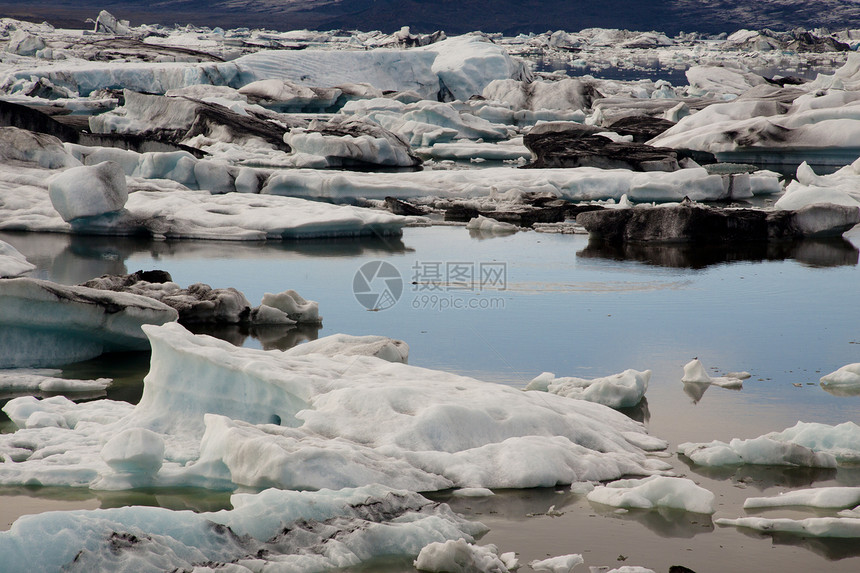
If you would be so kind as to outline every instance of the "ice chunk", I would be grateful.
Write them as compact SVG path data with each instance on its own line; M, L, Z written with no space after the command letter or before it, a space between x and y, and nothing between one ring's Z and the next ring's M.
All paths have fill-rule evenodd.
M81 163L68 153L59 139L51 135L36 133L15 127L0 127L0 160L7 162L11 160L32 163L47 169L77 166Z
M308 87L288 80L266 79L250 83L239 89L239 93L247 97L250 101L267 107L289 112L317 110L321 111L331 107L335 104L343 92L337 88Z
M596 488L587 494L587 500L615 507L649 509L660 507L683 510L696 513L713 514L715 497L713 493L697 485L689 479L663 476L653 476L639 480L619 480Z
M46 47L45 41L40 37L32 34L22 29L17 29L10 36L5 51L23 56L35 56L36 52Z
M495 79L530 79L523 63L511 57L504 48L478 34L453 37L418 49L437 54L431 66L433 71L438 77L441 87L442 100L454 99L464 101L475 95L481 95L485 87Z
M700 360L695 358L684 366L684 374L681 381L686 384L689 383L712 385L733 389L739 389L743 387L743 380L751 376L747 373L736 373L736 376L712 377L708 374Z
M337 51L308 49L304 50L264 50L238 58L232 62L243 70L246 84L262 80L280 80L310 87L337 86L346 83L367 83L380 90L387 91L415 91L425 99L436 99L439 88L439 78L433 69L435 53L412 50L399 50Z
M860 159L832 174L823 176L816 175L810 166L805 161L797 168L796 179L787 185L785 193L775 204L775 208L786 210L800 209L804 207L817 204L828 203L860 208L860 194L857 184L860 179Z
M149 298L126 293L116 293L81 287L63 286L46 281L26 278L0 280L0 368L60 365L95 357L105 352L149 349L149 345L141 329L142 324L159 324L177 320L176 310Z
M488 383L453 374L394 363L371 356L314 353L301 355L239 348L207 336L193 336L177 324L145 328L151 338L152 363L139 404L121 419L104 424L71 425L76 405L64 402L59 410L46 401L10 402L6 410L16 422L43 413L61 417L36 438L35 429L0 435L0 452L13 451L22 443L33 443L33 449L17 464L0 464L0 483L64 483L103 488L130 487L111 472L99 455L105 439L130 428L144 428L160 435L165 445L165 463L149 485L156 487L191 485L231 488L239 484L309 488L354 486L378 481L423 490L469 487L498 488L549 486L577 481L614 479L626 475L650 475L670 468L669 464L647 456L642 444L654 445L641 424L602 405ZM42 460L42 447L51 448L51 464ZM274 460L272 464L260 465L262 458Z
M678 446L679 453L683 454L699 465L710 466L745 464L782 465L804 467L820 467L829 468L836 467L837 460L834 455L816 446L822 434L813 430L806 433L813 443L813 446L804 445L793 439L784 432L782 435L774 433L747 440L733 439L728 443L717 441L706 443L683 443ZM855 445L852 453L857 456L857 450ZM789 433L798 427L787 430Z
M404 341L397 340L382 336L354 336L343 334L336 334L299 345L284 352L291 356L302 356L310 354L323 354L328 356L343 355L356 355L373 356L392 362L407 363L409 347Z
M621 373L591 380L573 377L556 378L552 373L546 372L537 377L526 386L525 390L540 390L567 397L595 402L614 408L632 407L639 403L645 395L651 375L651 370L639 371L628 369Z
M624 169L605 169L593 168L524 170L507 167L492 167L478 170L427 171L408 173L375 173L329 172L305 169L290 170L274 174L268 179L261 193L319 199L342 202L355 201L359 198L381 200L388 196L404 199L419 197L484 197L509 191L549 193L570 201L613 200L618 201L625 194L633 201L680 201L685 197L697 201L726 199L731 196L731 192L720 175L711 175L703 168L692 168L669 172L634 172Z
M149 476L155 475L162 466L164 455L164 441L158 434L143 428L131 428L118 433L107 441L101 451L101 457L115 472L127 474L142 474Z
M715 520L716 525L733 526L752 529L765 533L779 533L797 535L808 537L833 538L860 538L860 518L830 517L810 518L799 520L785 518L777 519L771 519L755 517L745 517L734 519L721 518Z
M781 432L767 434L766 436L772 439L800 445L822 453L832 455L839 461L852 463L860 461L860 426L853 422L846 422L834 426L818 423L798 422L796 425Z
M860 487L824 487L812 489L795 490L782 493L775 497L757 497L747 498L743 504L744 509L755 509L800 506L818 508L853 508L860 505Z
M553 573L571 573L576 566L585 562L580 553L558 556L540 560L533 560L528 565L535 571Z
M860 393L860 363L852 363L844 366L831 373L820 378L820 385L829 392L838 394L853 395Z
M489 489L485 488L460 488L452 491L451 495L455 497L487 497L495 495L493 491Z
M487 528L457 516L447 506L433 503L417 494L373 485L365 488L312 492L269 490L256 494L233 495L232 510L204 513L135 506L101 510L43 513L18 519L9 531L0 532L0 553L4 558L4 572L13 573L70 569L85 571L115 570L118 563L134 571L192 570L204 563L210 568L227 571L245 571L275 568L293 571L317 571L356 566L378 557L414 558L427 544L462 538L471 541Z
M411 219L376 210L347 206L340 206L294 198L243 194L216 195L179 188L169 191L138 191L130 194L125 209L116 215L76 220L74 229L60 217L51 204L47 189L38 187L40 181L28 179L27 193L22 195L18 190L0 186L0 229L88 233L108 235L146 234L158 238L188 238L222 240L274 240L369 235L399 235Z
M517 568L518 563L513 553L499 554L498 548L494 545L479 546L470 543L463 539L440 542L435 542L422 548L413 565L420 571L456 573L506 573Z
M49 193L52 204L64 220L69 222L82 217L91 217L113 212L122 209L128 199L128 193L125 174L118 163L107 161L102 163L71 168L53 177L49 184Z
M470 220L466 225L466 229L480 234L493 235L498 235L515 233L523 229L516 225L505 222L501 222L491 218L480 215Z
M0 240L0 278L7 278L20 276L34 270L36 266L28 262L25 256L18 251L12 245Z
M568 78L551 82L545 81L523 82L509 79L505 80L496 80L487 85L482 94L485 99L503 102L511 106L515 110L589 110L594 100L602 95L591 84L579 79Z
M126 19L121 21L106 10L101 10L98 15L94 23L94 27L93 31L96 33L101 33L118 35L122 36L130 33L129 23Z
M319 315L319 304L315 301L310 301L305 299L294 290L291 289L277 294L269 293L264 293L262 300L262 304L275 308L283 312L293 320L299 323L320 323L322 319Z
M62 371L56 370L13 369L0 371L0 392L36 391L49 392L90 392L103 390L111 384L112 380L108 378L100 378L92 380L69 379L57 377Z

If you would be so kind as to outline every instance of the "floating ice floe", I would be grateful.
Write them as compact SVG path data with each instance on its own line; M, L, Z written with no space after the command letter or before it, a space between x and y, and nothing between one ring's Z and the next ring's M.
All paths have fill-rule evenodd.
M829 175L818 176L806 162L802 163L796 171L796 179L790 182L786 187L785 194L776 201L775 208L785 210L798 209L808 205L828 203L860 208L860 159L850 164Z
M586 495L589 501L620 508L650 509L659 507L682 510L697 513L714 514L715 495L686 478L659 476L651 476L640 480L619 480L606 485L597 487Z
M472 219L466 225L467 229L479 234L490 235L503 235L515 233L523 229L519 226L505 222L501 222L491 218L480 215Z
M810 518L798 520L785 518L777 519L771 519L756 517L744 517L735 519L722 518L714 520L717 525L730 526L753 529L764 533L775 534L779 533L797 535L808 537L833 538L860 538L860 518L830 517Z
M334 172L300 169L275 173L267 181L261 193L340 202L356 201L361 198L381 200L389 196L405 199L419 197L478 197L515 190L520 191L547 192L570 201L620 200L623 195L636 202L659 202L680 201L686 197L696 201L708 201L748 197L752 194L772 194L780 191L781 187L775 174L765 173L751 176L733 185L731 176L710 175L704 168L683 169L673 172L634 172L624 169L601 169L597 168L522 170L505 167L491 167L478 170L430 171L407 173L376 173Z
M42 369L12 369L10 370L0 370L0 392L19 392L24 391L47 392L89 392L105 390L113 381L108 378L100 378L92 380L71 379L58 377L60 370Z
M847 154L857 155L857 137L860 132L860 93L855 86L848 87L858 76L857 54L852 54L843 68L848 76L826 88L819 87L816 82L796 87L783 87L761 84L744 91L736 100L712 105L682 119L673 127L649 142L653 145L694 149L720 154L728 152L757 152L760 158L770 157L770 162L778 162L777 153L792 149L817 149L823 153L841 157Z
M517 569L519 564L514 552L500 553L496 545L481 546L470 543L465 539L459 539L433 543L423 547L413 565L420 571L458 573L506 573Z
M734 373L723 377L711 377L706 371L703 365L699 359L695 358L684 366L684 374L681 381L686 384L691 383L707 385L714 385L731 389L741 389L743 386L743 380L750 378L750 374L745 372Z
M424 546L462 538L464 544L487 530L483 525L456 516L447 505L433 503L417 494L374 485L361 488L336 491L301 492L270 489L257 494L237 494L230 498L234 509L205 513L136 506L102 510L51 512L18 518L9 531L0 532L0 553L4 558L4 572L13 573L66 570L89 571L116 569L118 563L130 570L191 570L205 563L207 568L244 573L272 568L293 571L316 571L357 566L376 557L416 557Z
M795 490L782 493L774 497L757 497L747 498L743 504L744 509L758 509L788 507L799 506L826 509L832 509L853 508L860 505L860 487L822 487L822 488Z
M175 310L150 298L126 293L108 292L84 287L64 286L41 280L26 278L0 279L0 368L53 366L66 364L95 357L107 352L149 349L149 344L141 328L142 324L161 324L178 319Z
M126 292L151 298L170 306L178 312L178 321L182 324L208 323L213 324L242 324L291 326L297 323L317 324L321 322L317 302L306 300L292 289L278 294L266 293L260 306L252 308L244 294L234 288L224 288L212 289L209 285L197 283L184 288L173 282L170 274L164 271L137 271L126 275L105 275L87 281L80 286L115 292Z
M356 354L280 353L237 348L223 341L190 334L177 324L147 329L152 348L152 364L139 405L99 424L80 424L75 403L13 399L3 408L22 430L0 436L0 483L64 484L104 489L150 486L197 485L229 489L240 485L305 489L336 488L378 483L419 491L466 487L502 488L548 486L576 481L613 479L626 475L649 475L670 469L667 463L647 456L646 450L665 449L666 443L648 435L641 424L602 405L546 394L526 393L516 389L366 356L375 348L359 338L352 341ZM164 461L157 473L130 475L113 471L100 456L107 440L125 431L138 429L153 431L164 445ZM41 459L44 446L56 454L49 463ZM81 405L82 411L95 411L101 401ZM33 448L21 455L21 443ZM39 421L46 415L52 420L46 425Z
M581 554L570 554L539 560L529 561L529 565L534 571L552 573L571 573L576 566L585 563Z
M52 204L64 221L68 222L84 217L92 217L116 212L123 208L128 199L128 193L125 174L119 164L111 161L106 161L92 166L84 165L66 170L52 177L49 183L49 195Z
M556 378L553 373L546 372L533 379L524 390L537 390L572 398L599 403L614 408L632 407L640 403L645 395L651 375L651 370L639 371L628 369L621 373L610 376L592 379L585 379L574 377L566 377Z
M783 465L805 467L836 467L837 463L854 462L860 458L860 426L852 422L847 422L834 426L817 423L798 422L796 425L781 432L774 432L752 439L743 440L733 439L728 443L717 441L706 443L683 443L678 446L678 451L686 456L697 465L712 466L747 464Z
M860 394L860 363L855 363L846 365L831 373L821 377L820 384L826 391L838 395L856 395Z
M311 354L320 354L328 356L348 356L352 355L373 356L391 362L407 363L409 348L405 342L382 336L355 336L343 334L335 334L299 345L284 351L290 356L303 356Z
M5 278L17 277L25 274L35 269L36 266L27 261L26 257L11 245L3 241L0 241L0 279Z
M399 235L410 219L385 212L350 206L340 206L294 198L244 194L212 195L208 192L176 188L168 191L139 191L131 193L123 210L98 217L75 219L71 224L64 221L52 205L41 170L22 168L18 173L0 172L0 229L114 235L147 234L156 238L192 238L226 240L272 240L345 236L378 235Z

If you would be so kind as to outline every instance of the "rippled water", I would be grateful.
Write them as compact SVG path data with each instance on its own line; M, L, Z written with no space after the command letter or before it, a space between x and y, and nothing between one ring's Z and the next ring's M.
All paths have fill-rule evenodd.
M631 368L654 371L646 402L628 412L674 446L681 442L753 437L792 426L799 420L825 423L860 422L860 396L833 396L818 386L819 377L848 363L860 362L860 271L858 267L859 227L840 240L729 248L643 247L609 248L588 243L586 236L521 233L509 237L480 238L459 227L407 228L403 238L273 244L166 242L4 233L0 235L40 267L35 276L72 284L103 274L158 268L167 270L181 286L203 281L214 287L237 287L256 306L264 293L293 289L320 303L323 328L300 331L223 329L213 333L246 346L277 348L338 332L387 335L410 343L410 364L448 370L520 387L545 370L561 376L595 377ZM860 564L858 544L763 536L714 526L709 518L674 512L613 513L564 490L509 491L483 500L451 499L455 508L493 528L482 542L497 543L503 551L520 551L524 560L581 551L589 565L642 564L662 571L677 563L699 571L745 570L751 565L789 570L857 570ZM673 455L676 468L719 495L718 518L743 516L743 499L799 487L860 484L860 468L823 471L746 468L707 472L689 467ZM0 488L0 527L6 528L15 515L52 508L99 507L138 503L207 510L227 506L227 496L202 492L145 492L108 495L58 489ZM147 366L147 355L117 355L66 368L66 376L115 376L109 397L135 401ZM403 287L396 305L370 312L353 295L355 275L365 262L388 261L399 271ZM741 390L686 388L680 381L683 365L695 356L716 373L745 370L753 374ZM481 269L504 270L504 282L481 281ZM402 570L408 563L375 563L364 570ZM766 516L814 516L812 512L780 510ZM565 513L559 517L540 516L551 504ZM475 273L474 284L462 284L467 269Z

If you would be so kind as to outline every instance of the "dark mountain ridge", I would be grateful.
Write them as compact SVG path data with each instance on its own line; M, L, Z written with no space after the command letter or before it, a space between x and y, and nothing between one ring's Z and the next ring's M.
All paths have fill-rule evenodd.
M853 0L715 0L705 2L697 0L531 0L105 0L0 0L0 15L35 21L47 21L57 26L86 28L85 19L95 17L104 8L119 18L130 20L132 24L189 24L222 28L259 27L281 30L309 28L323 30L346 29L394 31L407 24L415 33L442 30L452 35L477 30L510 34L559 30L575 31L591 27L655 30L674 35L680 31L709 33L732 32L740 28L786 30L798 27L842 29L860 27L860 2Z

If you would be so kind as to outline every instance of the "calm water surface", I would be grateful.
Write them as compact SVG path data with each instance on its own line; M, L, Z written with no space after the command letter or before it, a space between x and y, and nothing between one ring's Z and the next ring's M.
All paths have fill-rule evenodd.
M526 233L494 238L475 237L461 227L408 228L402 238L277 244L193 242L160 242L4 233L0 235L40 267L34 276L72 284L103 274L158 268L168 271L181 286L203 281L213 287L237 287L256 306L264 293L293 289L321 304L322 329L245 331L236 328L215 333L247 347L280 348L333 333L384 334L410 343L410 364L453 371L520 387L545 370L560 376L597 377L631 368L654 371L646 402L626 413L648 424L650 432L671 442L670 453L679 442L753 437L792 426L799 420L825 423L860 422L860 396L833 396L820 388L819 377L860 359L860 228L847 233L846 240L763 246L741 249L667 247L614 249L589 244L585 236ZM583 553L587 565L643 565L661 571L676 563L701 571L745 570L753 566L791 570L860 570L860 549L856 542L824 542L793 537L775 538L715 526L709 517L679 512L635 512L619 514L560 488L510 492L479 500L450 500L455 509L492 527L481 543L496 543L504 551L519 551L523 561L566 553ZM815 485L860 485L860 468L819 471L744 467L709 472L689 467L674 455L669 460L679 470L719 496L717 517L742 517L744 498ZM0 527L7 528L17 514L72 507L106 507L134 503L207 511L230 505L227 495L202 492L143 492L107 495L54 488L0 488ZM117 381L108 396L135 402L147 364L147 355L117 355L65 368L68 376L113 376ZM403 286L396 304L384 310L368 311L354 296L354 278L363 264L385 260L397 269ZM686 388L680 381L684 364L696 356L716 374L744 369L753 375L740 390ZM767 517L831 515L794 510L766 512ZM403 570L409 563L373 563L367 570ZM545 513L552 504L563 516L527 516ZM384 281L370 282L372 292L382 292Z

